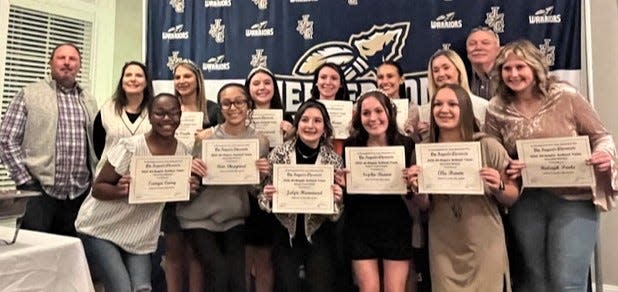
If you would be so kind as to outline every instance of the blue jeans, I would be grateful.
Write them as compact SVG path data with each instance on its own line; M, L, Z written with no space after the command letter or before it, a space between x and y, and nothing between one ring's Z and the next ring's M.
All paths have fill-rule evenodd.
M101 277L106 291L130 292L131 291L151 291L151 261L150 254L144 254L144 255L129 253L125 251L113 243L109 241L83 234L79 234L84 246L87 259L93 273Z
M514 239L521 255L521 275L516 276L513 291L538 292L551 292L555 291L568 292L587 292L587 284L589 267L598 232L598 213L590 200L580 201L571 201L562 199L542 189L530 189L524 191L521 197L510 210L509 217L512 225Z

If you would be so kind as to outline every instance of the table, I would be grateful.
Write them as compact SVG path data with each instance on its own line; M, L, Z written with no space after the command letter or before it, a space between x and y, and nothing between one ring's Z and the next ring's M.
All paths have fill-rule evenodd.
M88 266L81 241L77 238L56 235L26 230L20 230L16 242L11 245L0 245L0 292L19 291L44 291L83 292L94 291ZM6 227L0 226L1 231L6 231Z

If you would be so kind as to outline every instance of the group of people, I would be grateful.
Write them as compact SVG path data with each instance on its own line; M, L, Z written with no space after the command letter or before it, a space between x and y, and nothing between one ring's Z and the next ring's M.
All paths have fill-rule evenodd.
M1 156L18 188L39 191L44 195L30 199L22 228L81 237L93 275L102 281L107 291L151 291L152 254L160 247L159 236L163 232L165 254L163 262L167 291L353 291L355 286L361 291L452 291L586 291L589 265L598 230L598 212L613 208L617 181L615 144L592 107L573 87L549 75L547 61L538 49L527 40L514 41L501 48L497 34L486 28L473 29L465 43L473 71L470 85L462 58L453 50L438 50L428 61L430 103L419 107L411 101L406 123L400 130L394 99L407 99L402 67L388 60L376 68L377 90L363 92L355 102L347 140L336 139L328 110L320 100L350 100L343 71L337 64L325 63L315 70L311 98L302 103L293 117L286 112L279 126L285 142L271 148L268 140L255 127L252 118L253 109L283 109L276 78L266 67L250 71L244 84L228 83L218 91L215 102L206 99L202 72L192 61L182 61L174 67L174 93L154 94L147 69L141 62L126 62L113 97L96 112L96 104L75 80L82 60L77 46L61 43L50 55L51 77L28 86L15 96L0 126ZM527 165L517 157L516 141L522 139L589 136L592 155L585 162L593 167L597 184L591 188L522 188L521 174ZM416 143L446 143L479 141L483 165L478 175L484 184L484 196L422 194L417 187L424 168L414 160ZM274 164L331 164L335 171L331 189L335 206L332 214L272 213L273 197L278 195L271 176ZM189 201L171 203L129 204L127 198L131 181L129 164L133 156L192 155ZM401 146L406 150L401 177L409 191L400 195L348 194L346 176L355 171L344 160L347 147L378 147ZM260 158L254 162L261 176L259 185L202 185L210 167L202 160L202 141L212 139L258 139ZM175 137L183 112L203 113L203 127L195 132L195 145L183 145Z

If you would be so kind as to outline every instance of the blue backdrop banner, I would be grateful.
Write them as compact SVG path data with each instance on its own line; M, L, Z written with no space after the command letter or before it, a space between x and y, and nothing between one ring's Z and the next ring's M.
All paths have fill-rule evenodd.
M538 45L545 54L552 70L577 86L581 67L581 5L580 0L539 0L535 1L517 0L481 0L469 1L447 0L232 0L167 0L148 2L147 62L154 80L172 80L171 69L178 60L189 59L195 62L202 68L210 91L208 98L215 99L212 95L224 80L242 80L255 66L266 66L277 75L287 111L295 111L300 103L309 97L313 70L324 62L334 62L343 67L353 98L366 89L374 88L375 67L385 60L398 61L406 72L406 85L412 100L420 104L427 102L426 81L427 60L436 50L447 47L456 50L465 61L465 39L472 29L479 26L488 26L498 33L503 44L516 39L526 38ZM157 87L169 90L170 85L163 82Z

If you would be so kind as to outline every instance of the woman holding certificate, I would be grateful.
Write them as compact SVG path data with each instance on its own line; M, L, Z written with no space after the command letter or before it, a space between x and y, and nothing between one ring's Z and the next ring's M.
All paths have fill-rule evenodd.
M493 138L479 131L468 92L460 85L448 84L438 89L431 101L431 113L429 143L450 143L437 153L426 155L421 146L417 147L421 157L440 157L441 161L446 161L451 153L467 151L454 149L464 149L461 142L480 141L480 155L461 158L456 161L480 159L483 163L479 173L481 194L472 195L460 180L450 178L447 173L451 172L451 177L460 174L460 169L445 170L453 163L438 167L436 174L427 164L424 170L427 176L446 176L440 180L444 184L452 182L447 195L437 192L429 197L425 194L417 195L416 201L422 209L427 209L429 213L428 231L429 263L433 291L510 291L508 260L502 222L499 212L499 205L510 205L516 200L518 193L517 184L504 173L510 159L502 146ZM414 165L406 173L406 178L417 193L419 173L423 170L424 165ZM469 177L463 177L467 183L476 179ZM419 158L418 164L425 163L424 158Z
M256 292L268 292L273 291L273 283L272 246L273 231L278 223L274 216L261 210L255 197L250 196L250 214L245 223L246 231L246 271L245 276L247 280L247 287L251 287L252 278L255 278L255 286ZM292 122L292 116L284 111L279 90L275 77L271 71L263 67L257 67L250 72L245 82L245 86L248 90L250 95L256 106L256 110L278 110L283 112L283 120L280 121L279 128L284 138L293 135L294 129Z
M408 274L411 251L411 219L402 195L407 193L401 171L412 164L412 156L414 149L414 141L399 132L395 118L396 114L389 98L380 91L371 91L361 95L356 104L356 108L352 121L351 135L345 142L346 160L348 179L344 178L342 171L338 172L336 176L337 184L346 185L347 191L345 198L347 216L344 228L347 251L352 259L352 265L361 291L379 291L382 285L386 291L404 291ZM384 178L389 178L389 188L381 190L381 194L376 193L366 194L351 193L350 189L353 185L349 178L359 177L356 173L362 172L358 180L362 185L364 176L372 181L379 181ZM356 155L361 161L361 156L368 159L365 165L384 166L380 161L382 156L390 156L385 165L395 164L397 169L381 168L379 172L371 172L371 166L365 169L358 168L348 158L348 152L353 148L368 149L366 155ZM379 154L391 148L384 146L396 146L401 151L394 155ZM379 187L387 183L368 183L374 186L366 185L357 188L362 189ZM378 260L383 262L383 277L379 276ZM379 282L381 278L385 279L383 285ZM390 186L399 190L394 193ZM377 152L380 148L386 149L382 152Z
M203 292L203 274L201 265L195 257L193 250L184 238L175 213L175 204L171 203L166 206L163 216L162 230L165 234L165 271L167 291L172 292L178 292L183 291L185 276L187 279L187 287L189 292ZM176 65L173 72L175 95L181 102L181 108L186 117L201 112L197 119L202 121L194 135L207 133L203 130L218 124L218 105L214 102L207 99L205 95L204 78L202 72L192 61L184 60ZM189 141L193 141L193 133L189 132ZM182 128L177 132L186 132Z
M344 140L349 136L349 127L353 110L353 104L350 98L345 76L341 67L333 63L324 63L315 70L311 92L311 99L316 99L325 104L328 111L333 129L333 138L332 143L334 151L339 155L343 155L343 150ZM341 275L338 279L337 284L339 290L349 290L353 284L352 272L350 265L350 261L344 250L343 230L345 223L346 217L345 210L341 217L336 223L337 245L336 261L337 269Z
M509 209L509 216L513 229L516 244L522 255L522 274L515 277L514 291L586 291L589 265L598 234L599 211L608 211L613 207L616 191L611 187L618 185L616 166L616 154L614 142L593 108L574 88L549 76L545 55L534 45L525 39L507 44L497 56L495 71L497 83L496 96L490 101L487 112L485 129L505 146L510 156L518 159L511 162L506 173L517 179L530 166L523 162L533 156L518 156L517 142L523 142L527 139L552 138L562 137L564 142L569 136L572 142L578 136L588 136L591 155L582 163L577 163L581 173L591 172L596 184L590 187L573 187L569 185L558 187L526 187L526 181L521 198ZM543 180L545 172L529 174ZM577 179L563 179L571 183L575 183Z
M338 219L342 210L342 189L332 181L332 170L330 170L330 185L335 203L333 214L276 213L275 215L281 224L275 231L273 251L273 257L275 268L275 291L338 291L336 284L338 271L333 260L335 256L335 224L331 222ZM274 148L269 155L268 159L272 165L289 164L293 165L300 164L332 165L336 169L340 169L343 165L341 157L335 153L330 144L330 140L333 132L329 116L324 105L313 100L308 100L299 107L294 124L297 130L294 138ZM259 197L261 207L270 212L273 196L287 196L279 193L273 184L268 184L264 187L263 194ZM298 278L301 271L306 272L305 281L308 287L303 288L303 282Z
M150 291L151 287L150 277L151 273L151 265L150 254L155 251L160 231L161 216L165 203L128 204L129 187L132 178L128 175L131 158L139 156L174 155L189 155L188 149L173 137L180 121L180 102L171 94L158 94L148 107L149 119L152 129L144 134L121 139L108 153L108 159L95 179L92 192L85 200L79 212L75 225L82 241L90 264L101 273L106 291ZM190 186L193 194L197 188L198 181L192 177Z
M181 226L187 236L204 268L205 291L245 292L245 239L244 222L249 213L248 196L257 193L256 185L261 182L258 173L267 174L270 169L268 162L265 157L269 148L268 140L255 131L251 124L251 113L255 106L244 86L235 82L222 86L217 95L222 123L214 127L211 136L202 141L202 160L198 160L201 167L196 173L203 177L208 184L201 191L198 196L188 203L177 203L177 216ZM252 176L248 179L244 179L247 172ZM255 158L254 162L248 161Z

